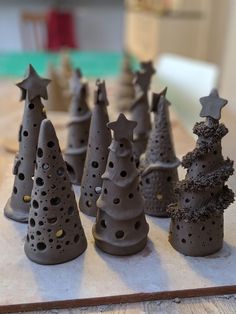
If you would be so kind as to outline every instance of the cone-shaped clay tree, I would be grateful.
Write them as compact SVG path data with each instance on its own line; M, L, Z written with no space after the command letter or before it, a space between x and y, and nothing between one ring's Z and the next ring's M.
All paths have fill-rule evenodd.
M114 131L114 137L109 148L109 154L105 173L102 176L103 181L101 194L97 202L98 210L96 222L93 228L93 234L96 244L99 248L107 253L117 255L128 255L137 253L144 248L146 244L149 227L146 221L144 213L144 201L139 190L139 174L134 161L132 149L133 130L137 122L127 120L123 114L120 114L117 121L108 124L109 128Z
M35 175L29 217L27 238L25 244L25 254L33 261L40 264L56 264L65 262L74 259L83 253L87 247L87 243L81 222L72 186L70 182L65 163L62 157L55 131L52 124L49 120L45 119L41 125L37 153L37 166L35 171Z
M136 72L134 81L135 87L135 99L130 109L131 115L132 120L136 121L137 125L134 131L134 139L133 146L134 156L137 163L139 162L139 159L142 153L144 153L147 145L149 133L151 128L150 111L149 109L148 92L150 85L152 76L155 72L151 62L142 62L141 65L141 71Z
M19 151L16 156L13 171L15 177L12 195L5 207L4 212L7 217L20 222L27 222L29 213L31 194L33 183L33 178L35 165L36 153L39 131L41 122L46 116L44 107L41 101L41 97L47 100L47 87L49 80L39 77L34 68L30 65L27 77L21 82L16 85L21 89L22 93L21 99L25 100L25 104L22 124L19 131Z
M70 113L70 120L68 124L68 137L67 148L65 154L65 159L67 163L69 175L72 183L78 185L81 183L86 155L91 117L91 113L88 106L88 86L87 82L83 81L81 73L78 68L75 72L71 82L72 99Z
M233 163L229 158L224 159L222 155L221 140L228 132L227 128L223 124L219 123L222 107L227 104L227 100L220 98L217 91L213 90L209 96L200 99L202 106L200 116L206 118L204 122L196 123L194 127L193 131L198 137L196 148L184 156L182 166L188 170L185 179L177 184L176 190L178 197L177 203L170 205L168 209L171 215L171 222L169 240L172 246L178 251L186 255L195 256L205 256L220 250L223 244L223 211L234 201L234 194L225 183L233 172Z
M79 207L82 212L90 216L96 216L97 211L97 207L96 202L99 196L99 193L101 189L102 183L101 175L103 174L105 170L108 153L108 148L111 141L111 137L110 130L106 127L109 120L108 116L107 109L108 102L106 92L105 82L97 81L97 88L95 92L95 105L92 114L91 124L89 134L89 138L85 164L84 169L81 185L81 193L79 203Z
M176 201L176 197L174 190L175 185L178 180L178 175L177 168L181 162L176 158L172 138L171 127L169 117L169 102L165 99L166 89L161 93L159 94L153 94L153 100L152 109L154 116L154 123L150 134L146 152L142 157L140 162L141 182L141 190L145 200L145 213L155 216L162 217L168 217L167 209L168 205Z
M135 94L133 82L134 76L131 65L130 58L128 54L125 54L124 57L121 70L121 73L118 84L116 104L117 104L119 110L123 111L124 110L128 110L132 104L133 103Z

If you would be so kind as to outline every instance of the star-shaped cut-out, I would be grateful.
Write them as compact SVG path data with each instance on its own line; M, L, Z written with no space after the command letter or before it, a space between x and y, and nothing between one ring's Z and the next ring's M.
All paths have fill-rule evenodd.
M16 84L21 90L22 94L21 96L21 100L27 99L26 98L27 93L29 101L31 101L35 98L37 97L41 97L45 99L48 99L47 89L47 85L51 82L49 81L51 80L40 77L35 70L32 65L29 65L28 73L26 78L21 82Z
M210 117L216 120L219 120L221 117L221 112L222 108L229 102L226 99L220 98L217 90L215 89L214 88L208 96L200 98L200 102L202 106L202 109L200 113L200 117Z
M159 93L153 93L152 96L152 100L151 111L153 112L157 112L158 110L158 106L162 98L164 99L166 103L170 105L170 102L166 99L167 87L166 87Z
M108 102L106 90L105 81L100 81L99 78L96 82L95 99L95 104L98 105L108 105Z
M126 139L132 141L133 139L133 131L137 124L137 122L135 121L128 120L123 113L121 113L116 121L108 123L107 125L110 129L114 131L114 138L115 140Z

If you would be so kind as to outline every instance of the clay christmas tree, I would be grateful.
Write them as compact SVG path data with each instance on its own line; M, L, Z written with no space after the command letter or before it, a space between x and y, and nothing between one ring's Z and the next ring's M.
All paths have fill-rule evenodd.
M74 193L67 172L65 163L62 157L60 149L53 125L49 120L45 119L41 125L37 153L37 165L36 169L29 216L28 231L25 246L25 254L33 261L40 264L56 264L65 262L75 258L84 252L87 246L87 243L81 223Z
M123 114L120 114L117 121L108 124L108 127L114 131L114 137L109 148L109 154L105 173L102 176L103 181L101 194L97 202L98 210L96 222L93 228L93 233L96 245L102 250L109 254L120 255L127 255L134 254L141 250L145 247L147 240L147 236L149 228L144 215L144 202L141 194L139 190L139 175L134 161L132 149L133 130L136 126L136 122L127 120Z
M234 201L234 194L225 183L233 172L233 163L229 158L224 159L222 155L221 140L228 132L227 128L219 122L222 107L227 104L227 100L220 98L217 91L213 90L209 96L200 99L202 106L200 116L206 118L204 122L196 123L193 129L194 134L198 136L196 147L193 151L185 155L182 162L183 167L187 169L187 173L185 179L178 184L176 190L178 197L178 202L169 206L169 211L171 215L171 221L169 241L174 248L185 255L196 256L203 256L211 254L221 249L223 242L223 216L224 210Z
M134 138L133 149L136 162L138 162L141 155L145 151L151 126L149 105L148 96L148 92L150 85L152 76L155 72L151 62L142 62L141 65L141 71L137 71L135 75L134 83L135 87L135 99L130 109L131 113L131 119L137 122L137 126L134 131Z
M101 188L102 182L101 176L105 170L108 153L108 147L111 141L111 135L109 130L106 125L109 120L108 116L107 109L108 102L106 92L105 82L97 81L97 88L95 92L95 105L92 114L91 125L89 133L89 138L86 158L82 180L81 185L81 194L79 202L79 206L81 211L88 215L92 216L96 216L97 211L97 207L96 202L99 196L99 192Z
M78 68L74 74L71 84L72 99L70 111L70 120L68 124L68 139L67 148L65 152L65 159L68 165L68 170L72 183L77 185L81 183L86 155L91 117L91 113L88 107L88 84L83 80L81 72Z
M135 94L133 82L134 76L131 65L130 58L128 54L125 54L124 57L122 65L121 74L118 84L117 97L116 102L119 110L123 111L124 110L130 109L130 107L133 103Z
M30 65L27 77L21 82L16 85L21 89L22 95L21 100L25 100L25 104L22 124L19 133L19 153L16 155L13 173L15 177L12 195L5 207L4 212L7 217L20 222L27 222L30 204L31 194L33 183L33 179L35 164L37 144L38 142L38 136L41 122L46 116L44 107L41 101L41 97L47 100L47 86L50 80L39 77L34 68Z
M150 135L145 155L142 156L140 164L141 178L141 190L145 200L145 213L155 216L162 217L168 217L167 208L168 205L176 201L176 197L174 190L175 185L178 180L178 175L177 168L180 163L175 154L172 138L171 126L169 118L169 102L165 99L166 89L165 90L159 94L153 94L152 111L154 115L154 123Z

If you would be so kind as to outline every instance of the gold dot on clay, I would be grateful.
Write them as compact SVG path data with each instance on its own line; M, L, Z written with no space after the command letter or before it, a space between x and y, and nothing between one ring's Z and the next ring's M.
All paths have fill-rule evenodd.
M24 195L23 197L23 201L27 203L29 203L31 200L31 196L27 195Z
M157 199L160 200L164 197L163 196L162 194L157 194Z

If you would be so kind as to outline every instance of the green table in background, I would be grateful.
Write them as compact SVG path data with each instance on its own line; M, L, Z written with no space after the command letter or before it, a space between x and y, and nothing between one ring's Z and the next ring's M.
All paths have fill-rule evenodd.
M0 77L22 77L25 73L28 65L30 62L41 75L46 75L47 71L47 67L49 63L57 65L60 63L61 53L38 52L26 52L14 53L8 52L10 53L0 53ZM93 52L77 51L68 52L72 63L74 67L79 67L82 69L84 76L89 77L95 77L99 78L115 76L119 74L122 60L122 53L110 52Z

